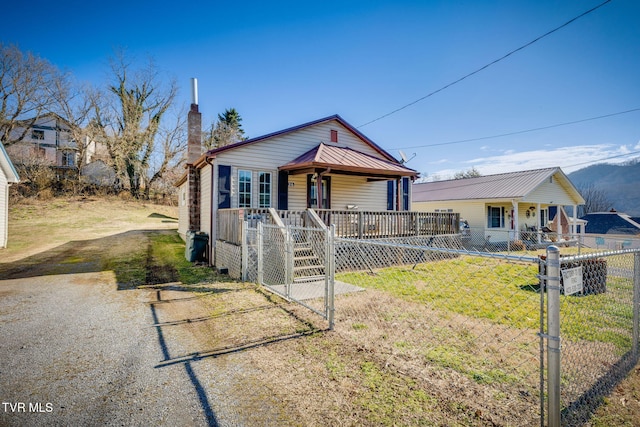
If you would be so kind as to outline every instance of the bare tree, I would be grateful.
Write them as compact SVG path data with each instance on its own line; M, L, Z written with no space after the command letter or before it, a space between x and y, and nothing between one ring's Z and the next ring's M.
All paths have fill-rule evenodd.
M611 203L607 196L606 192L601 189L599 189L592 183L581 185L578 189L580 193L585 200L585 204L578 207L578 212L580 217L590 213L608 211L611 207Z
M164 115L174 102L177 92L177 85L173 80L167 84L162 81L155 65L150 61L146 67L134 70L122 52L110 61L113 81L109 86L107 92L95 92L92 97L93 111L92 129L98 134L97 136L106 146L116 178L115 189L127 187L133 197L140 197L141 185L146 181L152 157L156 152L157 141L163 122Z
M462 179L478 177L482 176L480 172L474 167L472 167L472 168L466 171L461 171L454 174L454 179Z
M182 167L185 161L184 156L187 146L186 114L179 113L176 118L175 124L167 128L160 128L158 132L159 145L158 146L160 152L153 159L152 164L146 179L144 191L145 198L149 200L150 190L154 187L159 187L158 190L162 193L173 194L164 185L162 178L166 176L174 176L176 171L182 172Z
M49 62L30 53L23 53L15 45L5 45L0 42L0 140L6 146L12 145L24 139L31 127L43 114L51 112L59 112L59 105L69 87L68 76L62 73Z

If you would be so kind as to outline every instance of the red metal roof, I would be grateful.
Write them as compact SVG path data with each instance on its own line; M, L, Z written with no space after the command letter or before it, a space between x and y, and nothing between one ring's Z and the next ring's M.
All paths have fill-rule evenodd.
M284 170L291 171L314 168L331 169L331 172L337 172L389 177L406 176L417 177L418 173L415 170L404 167L402 164L381 159L349 148L330 145L320 143L319 145L286 164L279 167L280 170Z

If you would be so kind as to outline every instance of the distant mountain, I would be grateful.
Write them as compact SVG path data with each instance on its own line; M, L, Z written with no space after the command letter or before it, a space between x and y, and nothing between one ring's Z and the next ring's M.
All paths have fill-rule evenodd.
M569 178L579 191L582 187L593 184L594 189L603 191L611 204L611 208L634 217L640 217L640 159L636 159L630 162L618 165L610 164L598 164L590 166L568 174Z

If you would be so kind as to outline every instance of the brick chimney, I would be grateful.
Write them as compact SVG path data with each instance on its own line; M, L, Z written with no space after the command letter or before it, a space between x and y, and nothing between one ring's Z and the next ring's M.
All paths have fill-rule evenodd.
M200 184L199 173L194 164L202 153L201 126L201 114L198 110L197 79L192 78L192 101L188 115L188 135L187 160L188 207L189 217L188 229L192 231L200 231Z

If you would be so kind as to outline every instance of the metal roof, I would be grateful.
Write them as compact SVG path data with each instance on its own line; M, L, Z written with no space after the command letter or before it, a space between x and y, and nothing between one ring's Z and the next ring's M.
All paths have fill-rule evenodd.
M586 233L597 234L613 234L636 235L640 234L640 224L628 215L617 212L599 212L595 213L591 213L584 216L581 219L588 221L585 230Z
M287 170L295 173L296 170L307 170L311 168L317 168L330 169L333 173L337 172L378 176L394 177L401 176L409 176L416 177L418 174L415 170L407 168L397 162L393 162L374 157L350 148L330 145L321 142L320 144L297 158L279 167L280 170Z
M412 202L419 202L484 199L523 199L551 177L555 176L562 186L580 203L584 203L583 198L559 167L548 168L507 173L460 179L413 184L412 192Z

